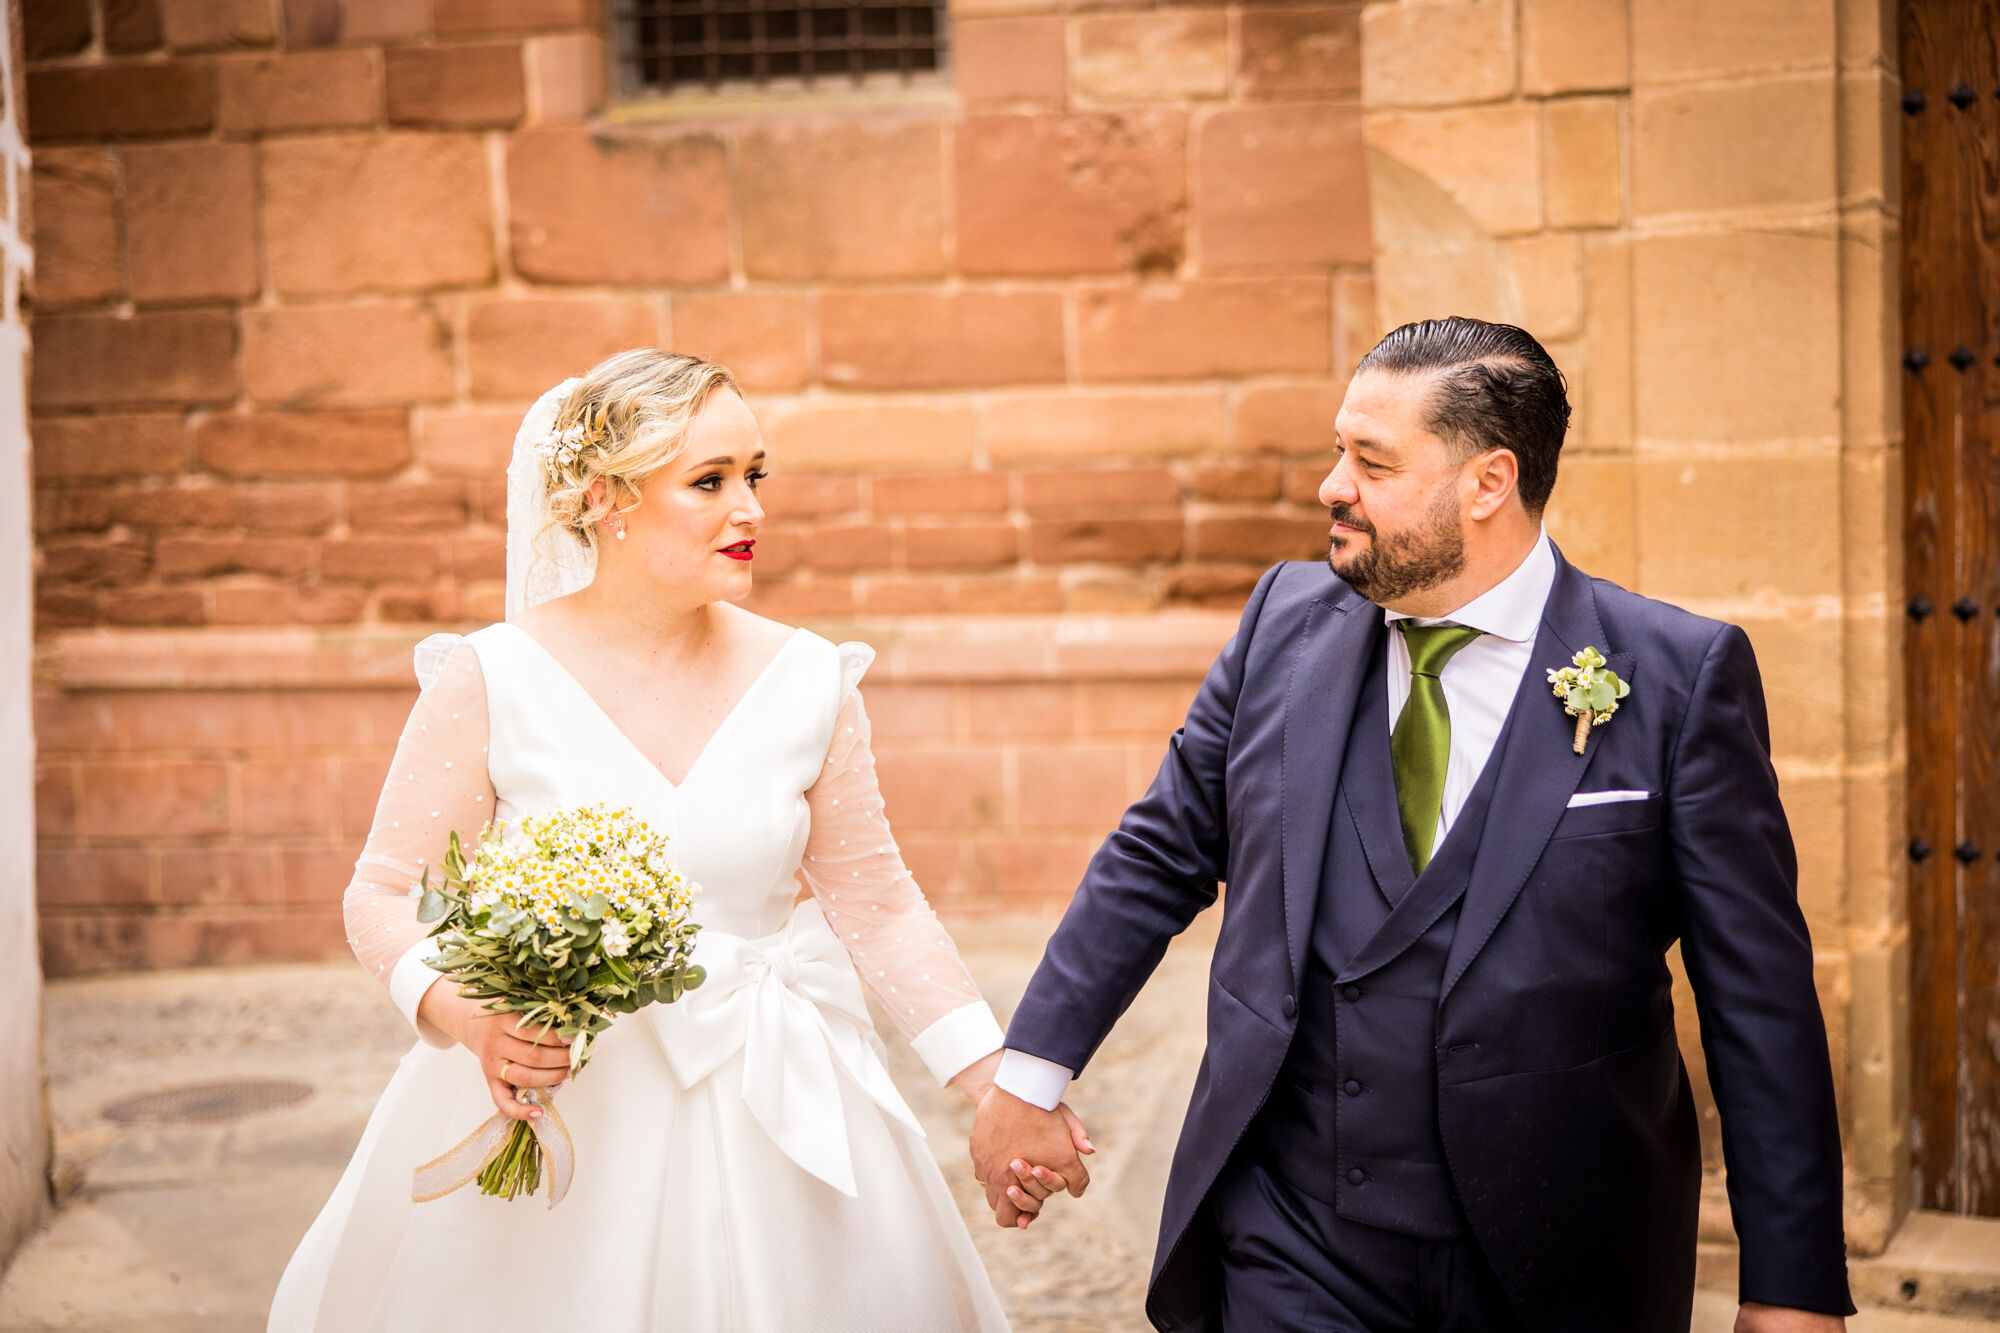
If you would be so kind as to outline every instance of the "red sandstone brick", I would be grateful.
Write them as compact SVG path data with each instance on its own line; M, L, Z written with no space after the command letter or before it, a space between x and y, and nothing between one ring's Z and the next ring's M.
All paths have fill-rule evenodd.
M650 301L608 297L485 300L468 308L465 347L474 397L532 399L566 378L581 375L607 356L633 348L656 346L660 340L658 306Z
M75 585L98 585L131 583L143 578L152 563L148 548L144 542L90 539L67 539L43 543L40 552L40 576Z
M594 32L577 32L531 38L526 44L530 83L533 90L529 105L534 123L546 125L581 123L596 114L603 106L605 95L605 58L603 37Z
M365 612L367 600L365 592L354 588L308 584L294 587L291 591L290 610L293 619L304 624L345 624L359 620Z
M394 42L428 37L431 33L429 6L406 0L282 0L286 45L296 49L352 44Z
M1031 575L1016 571L992 576L966 576L956 580L952 611L961 614L1046 614L1062 610L1061 584L1052 574Z
M277 850L268 846L220 847L166 848L159 853L160 901L175 904L236 904L275 903L285 900Z
M1225 442L1224 394L1219 388L1115 392L1065 390L988 398L983 408L983 436L988 456L996 462L1024 460L1088 463L1102 458L1179 456L1216 450Z
M955 130L957 254L960 267L967 273L1044 274L1132 269L1174 271L1184 253L1186 216L1186 117L1177 110L1156 109L1113 114L968 116Z
M112 847L86 850L42 850L36 857L36 895L44 906L73 907L128 906L152 901L151 858L145 849L133 847Z
M505 533L496 531L485 533L469 533L456 536L449 541L446 550L446 567L449 573L460 579L505 579ZM760 539L757 555L759 565L763 560L763 543Z
M49 838L66 838L74 834L76 814L76 790L74 768L68 764L38 764L35 769L35 817L38 836Z
M944 577L894 576L874 576L856 580L857 612L867 615L928 615L945 613L951 609L953 580Z
M1189 478L1193 495L1201 499L1231 501L1276 500L1279 496L1282 484L1282 465L1275 459L1252 459L1239 461L1214 460L1195 463L1190 469Z
M371 831L373 820L389 771L389 755L366 758L344 758L338 761L341 825L342 833L352 836L364 837Z
M1075 468L1031 471L1022 474L1022 507L1029 512L1096 511L1175 505L1182 499L1179 480L1164 468L1102 469Z
M183 470L190 457L189 439L182 417L173 414L107 415L80 417L38 417L33 421L31 437L35 477L54 480L99 479L114 480L149 475L169 475Z
M1064 378L1062 295L1054 291L959 291L944 293L925 289L825 291L820 298L821 353L828 382L853 387L900 388L1058 381Z
M407 413L393 411L307 413L230 413L211 416L197 424L195 433L197 458L210 469L232 476L367 476L393 472L411 460Z
M729 189L727 161L722 141L714 133L627 129L595 135L582 129L560 128L524 132L513 137L507 157L511 253L515 269L526 278L547 282L622 285L689 285L724 281L729 275Z
M803 387L813 379L812 330L816 317L814 298L802 293L763 291L722 291L674 296L671 308L672 347L676 350L727 365L745 387L754 390L791 390Z
M350 530L361 531L409 529L457 530L466 520L466 487L462 481L406 481L383 484L352 484L348 487L346 509Z
M1163 745L1170 734L1181 725L1197 688L1193 682L1122 681L1118 682L1083 682L1079 713L1084 733L1096 736L1121 736L1136 737L1156 745Z
M966 685L968 734L975 739L1017 739L1025 737L1069 737L1073 729L1073 692L1070 683L1046 682L1016 683L981 683Z
M93 35L90 7L72 0L24 0L20 15L23 51L29 60L40 60L76 54L88 46Z
M78 834L87 837L133 839L156 836L189 837L222 834L230 828L229 773L223 763L151 759L127 762L86 762L76 765L78 780Z
M116 189L110 156L100 147L36 149L33 156L35 274L33 291L37 306L44 310L111 299L123 293L117 221Z
M138 627L196 626L206 622L206 601L202 592L194 588L132 587L108 589L98 597L98 608L105 622L115 625Z
M429 579L436 576L442 565L441 545L436 539L364 537L329 540L322 545L320 556L320 577L329 580L371 584Z
M1328 520L1323 516L1305 516L1271 511L1195 515L1191 520L1188 553L1194 559L1234 559L1272 563L1283 560L1309 560L1324 557L1328 540Z
M905 565L911 569L976 568L1011 564L1019 558L1020 533L1010 522L999 521L944 524L913 524L903 533Z
M1334 443L1334 422L1346 389L1337 383L1319 383L1259 385L1244 390L1235 409L1237 448L1245 452L1269 452L1301 455L1330 453Z
M876 515L905 514L1001 514L1009 508L1009 475L996 472L964 472L949 474L881 475L871 479L871 509Z
M376 618L387 623L416 624L457 621L460 617L456 586L446 582L422 586L383 586L378 589L375 601Z
M162 44L164 37L160 0L103 0L102 10L103 40L107 51L116 54L130 54L155 50ZM73 0L57 0L64 4L73 4Z
M1282 498L1293 503L1321 506L1319 491L1330 469L1330 464L1294 463L1286 465Z
M419 415L417 452L425 467L433 473L478 478L501 477L511 457L513 440L527 407L423 410Z
M1060 14L958 19L952 30L953 83L965 106L1026 102L1063 103L1067 90L1065 20Z
M39 539L67 532L103 530L117 521L114 492L101 488L92 488L86 491L42 485L33 492L32 526L34 535Z
M876 743L920 737L950 738L956 733L956 691L951 685L888 683L869 682L863 688L864 706L868 714Z
M1177 604L1235 610L1240 609L1257 582L1268 567L1268 563L1253 563L1243 564L1180 564L1167 571L1166 581L1169 598Z
M350 960L342 919L337 906L313 911L280 911L261 906L218 913L213 909L196 920L193 964L205 966L234 965L261 961Z
M839 117L767 119L748 125L739 137L737 169L739 223L745 272L754 278L925 277L943 273L944 170L941 120L898 113L863 117L849 113Z
M967 898L994 907L1016 912L1058 908L1072 896L1101 840L1093 837L1058 838L1011 837L1002 841L976 843L967 877Z
M230 401L236 392L234 320L226 311L154 311L128 316L91 314L49 315L36 319L31 397L37 408L133 406L150 403L209 403Z
M504 476L486 475L470 479L469 488L472 520L504 528L506 521L506 486Z
M220 63L220 124L225 132L258 134L276 131L366 127L380 119L383 93L380 54L370 50L342 50L233 58Z
M160 537L155 550L156 567L163 578L186 578L241 573L296 577L306 571L310 551L306 541L280 538L190 535Z
M777 472L760 485L759 497L768 517L779 520L853 512L861 507L858 481L855 477L824 476L798 472ZM881 512L878 498L876 511Z
M243 831L248 836L338 834L337 804L328 798L338 780L331 760L251 760L240 763Z
M1242 97L1259 100L1341 99L1359 97L1361 71L1360 4L1245 7L1241 16L1237 87Z
M387 115L392 124L424 128L498 128L516 125L526 112L526 97L521 46L516 42L390 48L384 52Z
M1034 561L1050 563L1140 563L1177 558L1182 548L1183 524L1179 517L1108 516L1093 518L1037 518L1029 524L1029 555Z
M210 624L241 626L276 626L288 623L289 617L285 583L260 580L255 582L230 582L210 586Z
M1080 827L1107 833L1116 824L1127 806L1125 771L1126 757L1123 746L1070 744L1020 747L1015 752L1016 807L1020 824L1031 827Z
M130 146L123 149L127 254L133 299L143 302L255 296L259 287L253 150L248 145L201 142Z
M1229 376L1285 371L1326 371L1331 360L1330 295L1324 279L1286 278L1198 279L1161 287L1106 286L1079 292L1078 361L1083 378L1097 380Z
M432 0L432 25L439 35L462 35L495 32L512 32L559 28L590 28L599 22L598 0Z
M1002 757L999 748L963 746L950 749L916 749L892 751L878 756L878 771L889 818L895 828L967 830L999 826L1002 815Z
M759 585L748 601L748 608L768 617L786 621L795 621L848 616L855 613L855 601L851 582L844 578L822 578L808 580L780 580Z
M175 61L44 68L27 72L28 131L35 144L64 140L120 138L206 133L215 125L217 86L215 67L209 62Z
M871 524L852 523L819 525L805 533L806 561L815 569L836 572L888 568L892 561L891 533L887 527Z
M891 469L909 471L924 469L963 470L973 461L974 419L971 407L954 403L887 402L864 405L835 403L809 405L781 416L770 433L773 457L782 466L826 471Z
M165 39L170 48L177 51L202 51L238 47L269 45L276 39L275 15L270 0L160 0Z
M1222 110L1205 121L1201 129L1196 166L1200 260L1204 269L1285 267L1312 264L1368 264L1372 258L1371 219L1359 104L1302 103Z
M343 847L338 849L285 848L277 853L282 869L279 891L283 901L298 904L339 905L354 874L354 858L351 848Z
M38 585L35 590L35 628L38 633L55 629L91 626L101 623L97 596L89 590L64 589L55 585Z
M262 145L266 240L273 283L283 293L330 293L373 289L404 290L484 284L494 272L485 149L477 135L391 133L313 137L270 141Z
M299 535L322 532L333 523L339 512L339 493L331 484L281 484L250 487L231 487L237 525L255 532L278 532Z
M425 303L378 303L245 309L242 319L245 389L252 401L290 408L343 407L383 407L452 397L454 389L450 330L437 311Z

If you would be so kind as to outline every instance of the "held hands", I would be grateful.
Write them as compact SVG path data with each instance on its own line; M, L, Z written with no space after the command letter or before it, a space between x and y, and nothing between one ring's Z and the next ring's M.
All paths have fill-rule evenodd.
M1095 1153L1085 1129L1065 1103L1053 1111L1045 1111L996 1087L988 1086L980 1098L969 1145L976 1177L984 1186L998 1226L1025 1229L1039 1212L1043 1201L1060 1189L1081 1197L1090 1180L1080 1156Z
M1746 1302L1740 1306L1734 1329L1736 1333L1843 1333L1846 1327L1845 1319L1839 1316Z
M419 1002L418 1015L457 1041L477 1057L496 1110L511 1119L540 1119L542 1110L515 1100L516 1087L555 1087L569 1077L569 1039L535 1026L519 1026L516 1014L487 1011L481 1001L459 996L452 984L432 984Z

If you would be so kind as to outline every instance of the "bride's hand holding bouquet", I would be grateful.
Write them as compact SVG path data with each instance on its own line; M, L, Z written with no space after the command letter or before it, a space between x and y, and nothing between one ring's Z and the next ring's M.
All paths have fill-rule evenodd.
M458 984L432 987L418 1011L478 1057L498 1113L452 1150L415 1170L414 1199L437 1198L477 1177L482 1192L509 1198L537 1189L547 1155L551 1207L567 1189L574 1151L552 1101L552 1089L587 1064L593 1039L617 1017L652 1003L672 1002L702 981L702 971L688 962L698 926L689 919L695 889L667 861L664 837L626 811L596 805L523 819L515 832L488 825L469 863L454 832L435 885L428 867L417 885L419 921L434 922L441 948L430 964Z

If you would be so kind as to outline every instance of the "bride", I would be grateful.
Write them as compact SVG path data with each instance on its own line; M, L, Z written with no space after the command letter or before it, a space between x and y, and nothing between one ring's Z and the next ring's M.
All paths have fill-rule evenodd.
M421 1037L391 1079L341 1180L285 1270L269 1316L272 1333L421 1333L497 1320L512 1328L639 1330L1005 1330L1006 1319L912 1113L889 1080L861 989L870 988L934 1075L977 1102L998 1063L1002 1032L903 863L883 813L858 683L873 656L734 607L751 589L765 456L756 423L724 367L646 348L620 354L544 395L523 422L508 475L508 620L465 636L432 636L417 649L423 691L404 730L344 907L350 941ZM568 1087L566 1049L440 984L409 886L455 831L469 844L483 825L601 801L665 830L678 871L699 884L697 954L708 981L677 1003L645 1008L602 1033L582 1077ZM560 1207L486 1197L472 1186L413 1204L412 1173L493 1115L540 1117L515 1089L559 1087L555 1105L575 1145L576 1176ZM1018 1206L1031 1213L1063 1178L1035 1171L1008 1186Z

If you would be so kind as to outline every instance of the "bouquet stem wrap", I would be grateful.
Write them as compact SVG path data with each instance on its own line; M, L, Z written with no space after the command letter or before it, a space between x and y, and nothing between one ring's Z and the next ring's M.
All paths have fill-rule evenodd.
M517 1091L517 1101L540 1106L544 1114L538 1119L516 1120L497 1112L449 1151L413 1169L412 1202L434 1201L480 1178L503 1152L518 1150L518 1141L530 1136L538 1144L549 1182L548 1208L553 1208L566 1194L574 1175L575 1149L566 1127L555 1107L553 1097L538 1089L526 1088Z

